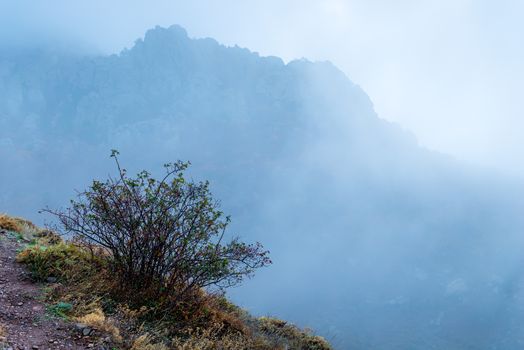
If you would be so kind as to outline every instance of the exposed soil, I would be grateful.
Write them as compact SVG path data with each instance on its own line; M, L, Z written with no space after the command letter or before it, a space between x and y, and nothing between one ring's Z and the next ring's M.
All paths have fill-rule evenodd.
M24 243L20 242L8 232L0 229L0 350L9 349L15 350L80 349L94 348L94 345L89 343L89 339L80 337L72 325L68 324L46 312L46 305L38 299L43 295L42 286L31 282L24 268L15 261L17 250L22 247Z

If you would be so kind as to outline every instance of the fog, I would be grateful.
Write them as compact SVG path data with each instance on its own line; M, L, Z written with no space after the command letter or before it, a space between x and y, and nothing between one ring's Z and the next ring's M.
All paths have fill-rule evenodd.
M347 0L300 1L253 0L241 2L229 0L221 1L198 0L187 2L166 0L140 1L105 1L73 2L64 0L0 2L0 45L38 43L59 45L63 48L108 54L117 53L124 47L131 47L134 41L155 25L169 26L174 23L182 24L194 37L212 37L225 44L247 47L264 55L273 55L283 58L285 62L303 57L313 60L330 60L370 95L380 117L398 123L415 133L420 143L428 148L452 155L464 161L518 176L524 175L522 160L524 146L518 130L523 128L520 83L524 78L523 53L521 42L523 5L516 1L425 0L421 1Z
M332 63L262 57L244 48L223 46L213 39L190 39L180 26L167 28L157 27L118 54L107 55L87 46L70 47L65 40L56 46L52 35L42 40L4 44L0 60L0 210L27 217L40 223L48 218L35 214L42 206L61 207L93 178L103 178L114 171L109 156L110 148L120 149L122 161L132 173L143 168L159 173L165 162L179 159L192 161L191 177L210 180L215 195L234 220L229 232L249 241L259 240L270 250L274 264L243 285L227 293L236 302L257 315L271 314L314 329L340 349L520 349L524 338L524 292L522 244L524 189L518 179L421 147L418 138L401 125L379 118L369 96Z

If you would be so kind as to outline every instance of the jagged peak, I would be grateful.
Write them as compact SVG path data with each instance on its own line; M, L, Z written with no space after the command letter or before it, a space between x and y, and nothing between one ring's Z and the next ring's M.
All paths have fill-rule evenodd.
M153 28L148 30L145 34L143 39L137 39L133 48L144 46L169 46L178 43L189 42L190 40L187 31L183 27L176 25L172 25L166 28L166 27L157 26Z
M172 25L166 28L161 26L155 26L155 28L148 30L145 35L144 41L153 40L166 40L189 39L187 31L182 27L178 25Z
M259 59L267 64L278 66L285 66L284 62L280 57L274 56L262 56L257 52L237 45L227 46L210 37L198 38L190 37L185 29L178 25L172 25L168 27L157 26L149 30L145 33L144 37L135 41L135 45L129 49L123 49L119 55L132 55L143 50L155 52L157 54L163 52L170 55L174 52L178 52L188 54L196 54L200 53L206 56L211 52L229 55L238 59L241 57L245 58L249 57Z

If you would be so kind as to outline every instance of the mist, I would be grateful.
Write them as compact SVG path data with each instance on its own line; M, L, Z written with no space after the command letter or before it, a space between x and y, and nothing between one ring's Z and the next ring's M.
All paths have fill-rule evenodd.
M94 178L104 179L115 170L109 158L110 149L118 149L129 172L147 169L159 174L165 161L191 160L191 177L210 180L213 192L234 220L229 232L248 241L260 241L270 250L274 266L259 272L252 280L227 293L233 300L258 315L271 314L314 329L340 349L405 349L409 348L482 349L492 348L519 349L524 338L522 233L523 187L518 178L471 164L425 147L405 126L379 118L369 95L334 64L326 61L290 60L261 55L237 46L223 46L213 39L192 39L182 27L176 26L153 28L120 52L110 54L80 43L77 49L66 44L70 39L58 34L20 44L6 39L0 59L0 210L29 218L41 223L49 218L36 214L43 206L62 207Z
M125 47L129 48L149 29L157 25L167 27L174 23L184 26L193 37L213 37L225 45L247 47L262 54L281 57L285 62L304 57L314 61L330 60L369 94L380 117L398 123L415 134L422 145L433 150L452 155L460 160L522 178L524 170L520 162L524 149L518 130L522 128L520 82L524 75L522 60L523 52L520 43L522 4L506 0L495 3L486 1L396 1L328 0L320 2L286 1L252 1L246 2L197 0L189 3L158 0L146 3L139 1L111 1L72 2L63 0L43 1L23 1L0 3L0 46L38 45L98 54L116 54Z

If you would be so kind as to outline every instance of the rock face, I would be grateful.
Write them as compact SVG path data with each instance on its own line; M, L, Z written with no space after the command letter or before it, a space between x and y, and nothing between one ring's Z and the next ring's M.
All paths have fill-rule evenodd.
M116 55L100 57L33 51L1 53L0 63L0 158L7 171L0 172L0 207L33 218L37 208L65 206L76 189L82 189L93 177L104 178L109 171L108 150L118 148L130 171L161 168L161 164L178 159L191 160L194 177L209 179L214 193L233 218L231 233L242 235L246 240L259 240L271 250L275 266L261 273L243 288L232 291L233 298L256 312L270 313L315 329L342 348L368 349L445 348L484 348L488 345L519 350L520 330L524 324L520 267L522 187L462 165L449 158L418 147L415 138L401 128L378 118L367 95L331 64L294 61L287 64L275 57L263 57L239 47L227 48L210 39L190 39L182 28L175 27L152 29L131 48Z

